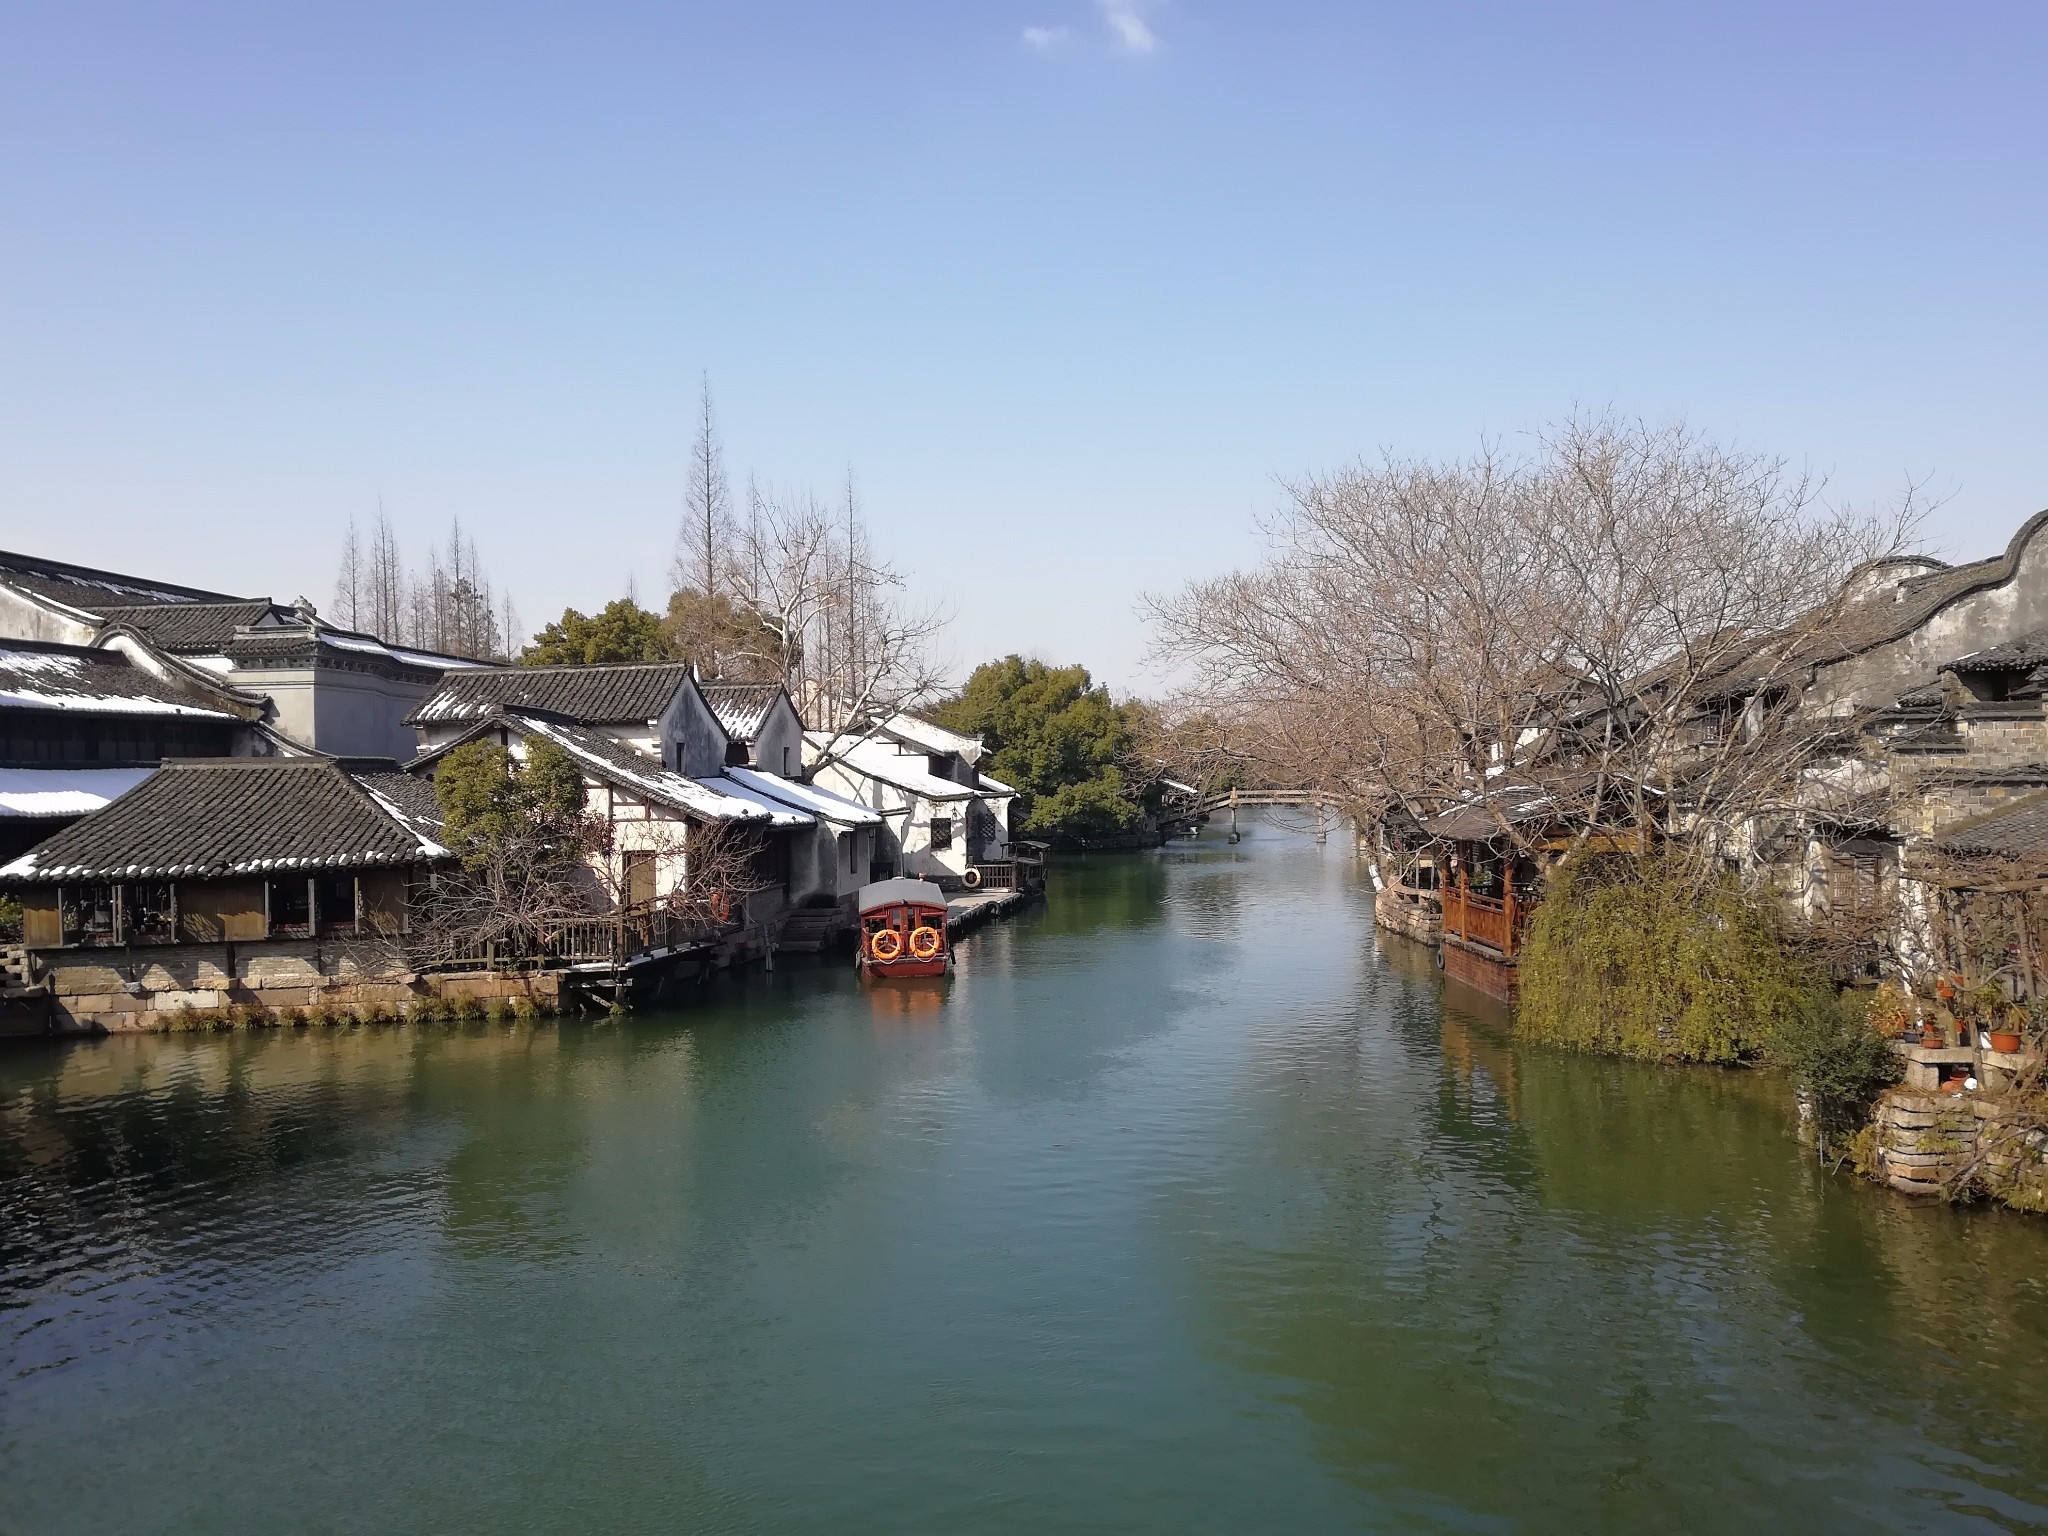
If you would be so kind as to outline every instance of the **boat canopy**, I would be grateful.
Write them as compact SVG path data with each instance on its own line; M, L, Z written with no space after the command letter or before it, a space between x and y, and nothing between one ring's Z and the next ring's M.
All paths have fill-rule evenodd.
M882 907L911 904L944 908L947 903L945 894L939 886L930 882L909 878L899 877L868 884L859 893L859 908L863 913Z

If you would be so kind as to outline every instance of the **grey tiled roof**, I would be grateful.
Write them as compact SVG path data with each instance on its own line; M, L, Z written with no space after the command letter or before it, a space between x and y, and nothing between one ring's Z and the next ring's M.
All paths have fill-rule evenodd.
M351 770L332 758L256 759L174 760L122 796L0 869L0 878L15 883L101 879L188 878L299 870L407 865L447 856L426 826L425 805L415 790L399 790L395 764Z
M60 710L69 713L148 715L183 715L225 720L231 716L162 681L118 652L43 642L0 640L0 709Z
M2026 634L1992 647L1969 654L1947 664L1947 668L1960 672L2008 671L2027 671L2048 662L2048 629Z
M1517 827L1561 810L1556 795L1535 786L1513 785L1494 790L1428 818L1420 824L1429 838L1463 842L1487 842L1502 835L1501 820Z
M466 722L487 718L506 708L533 708L586 724L648 723L659 718L691 677L686 663L481 668L448 674L434 691L407 717L410 724Z
M1933 846L1939 853L1970 858L1989 856L2018 860L2048 855L2048 791L2024 797L2003 809L1956 824L1934 837Z
M108 604L127 605L188 602L223 603L242 601L230 595L12 552L0 551L0 581L89 613L100 614Z
M224 603L161 603L138 606L115 606L98 610L108 622L124 624L145 635L151 643L174 654L221 655L234 639L238 627L256 625L279 610L267 598Z
M771 709L783 689L776 684L725 683L700 684L703 694L728 736L735 740L751 742L757 739Z

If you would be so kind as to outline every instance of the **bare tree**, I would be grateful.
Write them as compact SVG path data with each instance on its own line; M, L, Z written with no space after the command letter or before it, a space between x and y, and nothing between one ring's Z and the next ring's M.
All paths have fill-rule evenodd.
M697 429L691 452L685 496L685 512L671 569L673 583L678 591L694 591L711 600L719 596L729 581L731 506L722 448L717 435L708 372L702 379Z
M333 609L340 622L352 629L359 628L363 617L365 576L364 561L356 519L351 513L346 526L334 589Z
M611 950L618 960L637 950L700 942L728 929L741 913L746 896L769 885L762 871L763 836L757 829L738 825L677 820L617 824L588 813L569 825L527 826L494 838L487 849L436 875L406 937L406 948L419 968L543 962L568 956L573 935L595 923L611 935ZM685 877L650 903L636 900L628 852L682 865Z
M755 675L776 680L788 689L809 722L828 737L824 755L832 758L896 712L913 709L936 696L943 680L928 651L946 621L943 613L904 605L902 576L875 556L850 485L845 506L830 510L809 494L772 498L751 487L747 521L738 538L738 558L730 568L735 605L750 623L753 654L744 658Z
M381 496L372 533L367 580L369 629L382 639L393 640L401 638L405 624L407 580L401 549Z
M1762 805L1791 803L1845 726L1805 707L1799 676L1819 647L1849 621L1854 596L1844 579L1860 562L1901 549L1915 526L1912 504L1881 518L1827 510L1814 483L1773 458L1726 449L1684 429L1578 418L1541 437L1533 453L1515 458L1488 444L1463 461L1435 463L1389 457L1288 485L1287 506L1268 526L1265 563L1150 603L1159 654L1184 668L1243 751L1273 778L1324 789L1368 817L1421 818L1454 803L1477 800L1511 845L1554 836L1515 814L1540 795L1549 825L1572 824L1580 841L1680 829L1709 831L1697 844L1708 856Z

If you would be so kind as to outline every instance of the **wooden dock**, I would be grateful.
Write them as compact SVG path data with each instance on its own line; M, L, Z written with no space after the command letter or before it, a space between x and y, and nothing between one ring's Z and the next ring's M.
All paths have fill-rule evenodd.
M947 905L947 925L949 937L956 939L988 921L1012 911L1037 894L1036 890L1006 890L1002 891L967 891L950 896Z

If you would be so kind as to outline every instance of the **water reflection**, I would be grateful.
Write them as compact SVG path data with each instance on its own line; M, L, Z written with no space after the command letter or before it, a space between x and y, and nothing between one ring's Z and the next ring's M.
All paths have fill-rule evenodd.
M1245 838L1064 866L1050 902L973 935L951 980L865 988L841 959L712 986L675 1012L606 1023L121 1040L0 1056L0 1522L26 1530L557 1529L980 1531L2034 1529L2048 1504L2048 1223L1911 1206L1815 1170L1786 1134L1783 1089L1763 1075L1672 1072L1517 1050L1497 1007L1443 983L1429 951L1375 935L1351 852L1262 826Z
M1260 1043L1265 1117L1222 1175L1164 1214L1205 1286L1222 1357L1263 1373L1314 1428L1319 1456L1409 1528L1655 1529L1673 1520L1695 1530L2028 1528L2048 1519L2048 1318L2042 1311L2044 1233L2032 1222L1908 1208L1872 1190L1819 1174L1793 1151L1782 1085L1763 1073L1676 1072L1514 1048L1503 1010L1441 981L1421 948L1380 936L1380 972L1357 992L1355 1010L1274 1032Z

